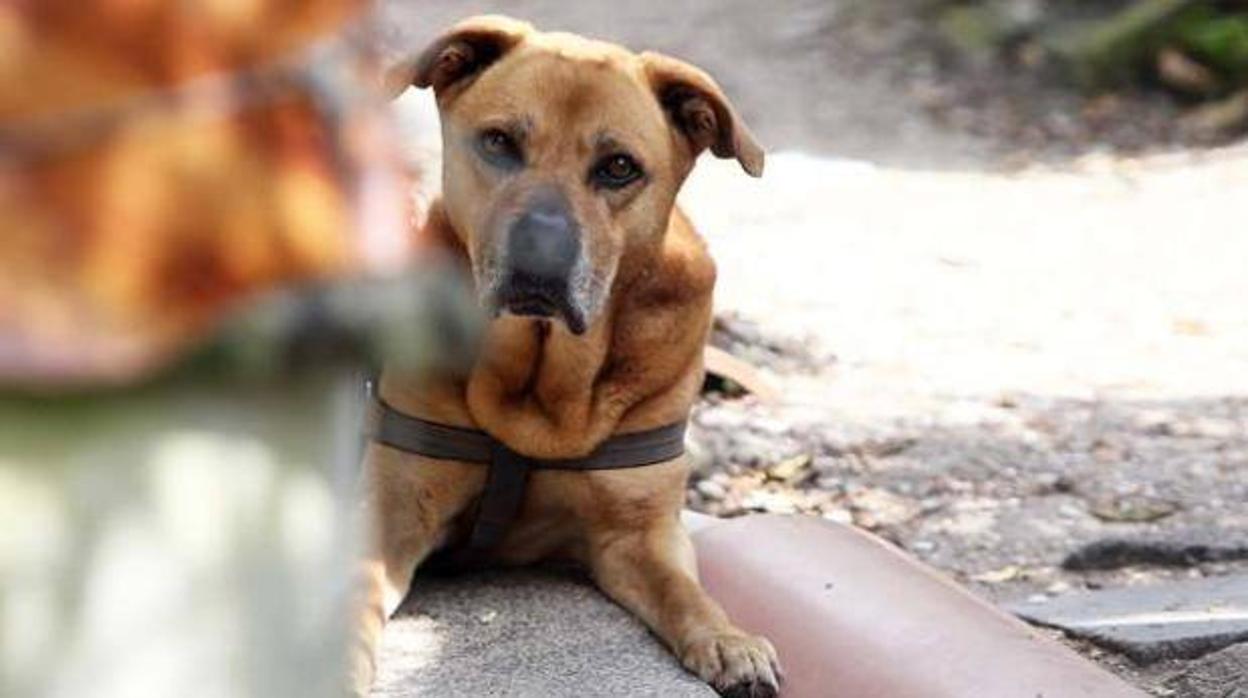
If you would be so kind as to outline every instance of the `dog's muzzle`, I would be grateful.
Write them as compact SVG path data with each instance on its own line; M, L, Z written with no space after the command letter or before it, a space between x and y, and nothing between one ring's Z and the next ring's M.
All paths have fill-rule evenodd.
M523 316L561 319L575 335L586 331L586 313L574 299L573 279L581 262L581 230L560 196L539 199L513 222L507 234L506 251L501 280L497 287L495 305L497 311Z

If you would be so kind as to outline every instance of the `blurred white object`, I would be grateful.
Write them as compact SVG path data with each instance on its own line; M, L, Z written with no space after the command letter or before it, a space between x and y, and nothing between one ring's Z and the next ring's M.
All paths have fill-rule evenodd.
M288 696L340 696L353 536L349 501L355 456L355 391L322 378L278 387L217 389L189 385L131 395L42 402L0 398L0 507L7 525L0 529L0 696L102 698Z
M414 182L411 193L415 211L427 211L430 204L441 192L441 168L442 146L440 119L432 91L409 88L392 102L392 119L398 139L398 149L402 163L412 175L410 179Z

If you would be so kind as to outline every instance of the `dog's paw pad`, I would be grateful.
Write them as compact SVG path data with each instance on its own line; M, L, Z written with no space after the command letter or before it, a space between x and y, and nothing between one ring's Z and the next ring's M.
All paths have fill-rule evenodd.
M719 691L720 695L726 698L775 698L777 695L778 688L770 684L755 682L743 682Z
M777 695L781 674L776 654L770 642L763 638L737 633L712 636L689 645L682 654L681 658L686 667L712 685L721 695L733 698L773 698Z

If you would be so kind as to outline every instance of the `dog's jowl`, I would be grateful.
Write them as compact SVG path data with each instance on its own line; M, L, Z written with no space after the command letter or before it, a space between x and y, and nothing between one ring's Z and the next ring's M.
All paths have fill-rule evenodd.
M737 160L750 175L762 174L764 154L717 84L701 70L678 60L564 34L538 32L526 24L498 16L463 21L386 76L395 95L410 86L434 89L441 115L444 147L443 192L420 235L425 244L442 248L470 268L480 302L491 318L479 356L465 375L382 374L379 395L391 420L389 438L374 439L367 450L365 507L374 526L373 542L363 565L364 593L353 665L355 690L366 693L373 676L376 641L419 566L431 557L467 553L477 563L521 564L555 556L584 562L602 591L638 616L668 645L686 667L727 695L771 696L777 691L778 665L772 645L737 628L699 585L692 546L679 521L688 466L679 446L680 433L702 382L702 349L709 329L715 269L704 244L675 204L676 194L702 151Z

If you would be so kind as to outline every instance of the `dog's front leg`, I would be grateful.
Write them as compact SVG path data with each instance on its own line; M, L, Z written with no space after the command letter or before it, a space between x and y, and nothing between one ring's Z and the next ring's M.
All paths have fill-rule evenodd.
M349 689L356 696L368 696L376 671L377 649L385 624L406 595L416 569L441 541L451 520L463 511L484 485L484 469L476 465L449 461L434 461L400 453L372 444L364 460L365 489L362 512L369 530L369 539L358 571L355 625L351 639Z
M771 697L777 694L780 672L775 650L765 638L750 635L733 625L719 605L709 597L698 581L693 546L678 517L671 515L647 522L646 528L638 531L606 531L594 536L591 542L591 566L596 582L605 593L638 616L669 645L684 665L725 696Z

